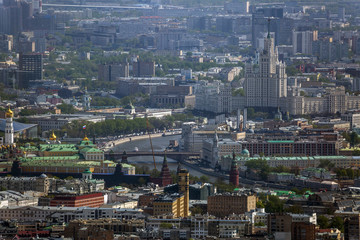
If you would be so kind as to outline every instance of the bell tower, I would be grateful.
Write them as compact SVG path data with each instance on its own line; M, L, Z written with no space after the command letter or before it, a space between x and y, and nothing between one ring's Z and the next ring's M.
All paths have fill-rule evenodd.
M4 144L7 145L13 145L14 143L14 135L13 118L13 113L9 106L5 114L6 119L5 134L5 140Z

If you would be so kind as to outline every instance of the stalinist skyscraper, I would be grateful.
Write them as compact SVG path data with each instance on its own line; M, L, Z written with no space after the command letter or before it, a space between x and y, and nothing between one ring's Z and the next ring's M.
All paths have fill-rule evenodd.
M276 107L280 106L280 99L287 96L287 78L285 70L286 68L285 63L279 61L277 50L274 46L274 39L270 35L270 18L269 20L268 33L267 38L264 39L264 48L259 55L259 66L257 67L251 64L247 64L245 68L245 84L246 102L246 106L251 107Z

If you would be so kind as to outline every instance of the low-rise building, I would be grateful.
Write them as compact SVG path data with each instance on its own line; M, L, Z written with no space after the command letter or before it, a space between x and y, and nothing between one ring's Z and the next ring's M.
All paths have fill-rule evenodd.
M58 222L62 222L67 223L74 219L82 219L86 220L91 219L111 218L122 219L144 219L145 217L142 210L138 209L128 208L124 209L116 208L118 209L110 208L100 208L78 207L67 207L59 206L55 207L47 206L12 206L8 207L0 207L0 220L13 219L20 221L29 221L48 220Z
M32 116L28 117L28 119L31 123L38 124L38 127L39 125L41 131L47 131L51 130L60 129L65 125L71 122L76 121L83 121L81 120L97 123L95 122L100 122L105 121L105 116L98 115L74 114L68 114L50 115L46 114L48 115L40 115Z
M231 214L243 214L256 208L257 197L253 194L237 193L226 193L222 194L219 194L208 197L208 207L207 209L208 213L217 217L225 217Z
M54 207L56 206L77 207L99 207L103 205L104 203L104 197L103 193L89 193L91 194L75 195L58 195L53 198L50 202L50 206Z
M173 194L169 195L161 196L153 201L153 215L157 216L165 214L171 214L175 217L184 217L184 195L180 194Z

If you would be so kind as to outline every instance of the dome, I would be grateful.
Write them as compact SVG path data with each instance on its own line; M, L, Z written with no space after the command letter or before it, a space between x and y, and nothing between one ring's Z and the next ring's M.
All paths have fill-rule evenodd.
M51 134L49 139L52 141L56 141L57 138L55 134L54 135L54 131L53 130L52 134Z
M43 174L40 175L40 178L47 178L47 175L43 173Z
M89 139L85 133L85 138L84 136L83 141L89 141Z
M13 118L13 112L10 108L10 106L9 106L5 114L6 118Z
M242 150L241 154L244 155L249 156L250 154L248 150L247 149L243 149L245 150Z
M92 174L92 172L88 169L87 169L82 173L85 174Z

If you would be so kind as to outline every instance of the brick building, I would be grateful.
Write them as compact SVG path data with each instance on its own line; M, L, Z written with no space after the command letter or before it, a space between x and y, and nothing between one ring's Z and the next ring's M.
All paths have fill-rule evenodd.
M68 207L85 207L83 206L92 207L99 207L103 205L104 203L104 197L102 193L90 193L92 194L76 195L59 195L54 197L50 202L50 206L55 207L61 205Z

